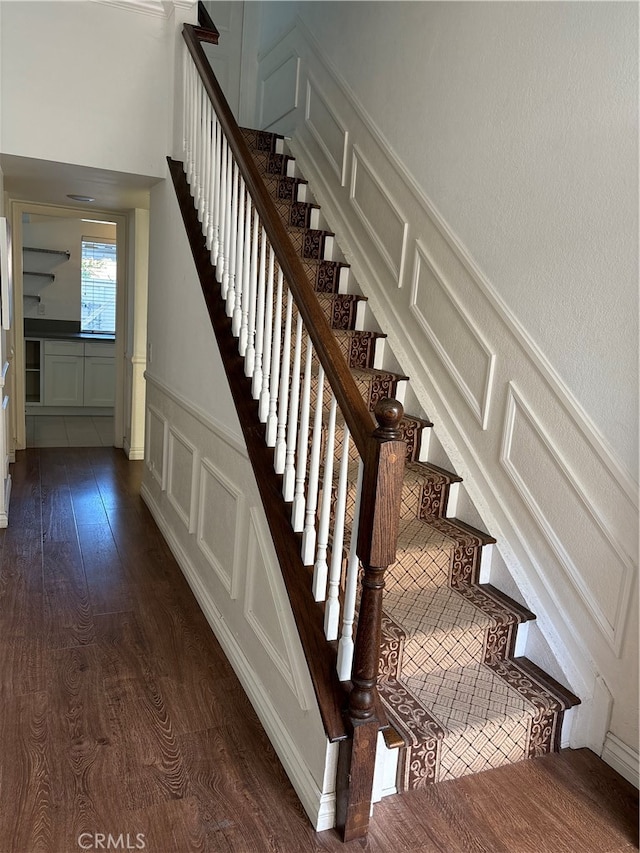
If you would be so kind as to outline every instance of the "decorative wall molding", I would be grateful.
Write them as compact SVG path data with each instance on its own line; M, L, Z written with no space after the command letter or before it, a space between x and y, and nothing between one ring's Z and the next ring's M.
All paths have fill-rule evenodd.
M167 497L190 534L195 531L195 526L197 499L199 456L197 449L176 427L169 425L168 430L167 455Z
M299 84L300 58L293 51L275 67L268 72L260 81L259 98L260 106L259 110L261 127L269 128L297 108L299 99Z
M248 459L246 448L238 425L238 434L234 433L202 409L189 401L177 392L169 387L161 380L156 377L146 369L144 376L145 380L151 385L206 428L213 431L217 437L224 441L228 446L244 457Z
M307 126L319 145L337 176L341 186L345 186L346 178L348 143L348 133L340 120L335 114L320 93L311 76L307 80L305 118Z
M360 220L369 234L376 248L391 272L398 287L402 285L408 228L408 224L398 208L394 200L355 143L352 150L352 166L350 196L350 201Z
M292 646L293 635L297 636L294 623L284 618L284 613L273 607L273 602L287 594L282 588L282 581L277 575L279 568L266 558L270 551L268 544L269 534L264 530L258 512L253 508L250 512L244 611L245 617L262 646L280 672L303 711L308 709L307 701L295 660L288 651Z
M578 475L568 469L557 446L552 441L541 422L511 382L508 391L501 457L501 463L510 476L596 623L616 653L620 651L633 574L633 566L628 556L621 552L614 535L603 523L580 484Z
M271 46L260 54L259 61L267 61L273 52L299 35L320 65L323 75L330 77L332 88L337 88L347 105L343 115L353 113L362 124L367 136L381 154L387 166L405 186L460 263L489 301L516 341L524 350L543 379L614 478L625 491L637 512L639 505L638 485L620 463L597 428L535 342L492 285L448 223L443 218L434 204L404 165L350 86L323 51L315 36L298 16L295 23L273 42ZM314 77L319 78L319 71L313 68Z
M155 424L146 433L157 441L152 454L149 445L141 495L163 533L208 620L249 697L313 825L320 831L335 824L335 773L336 747L327 741L284 585L277 575L277 561L262 513L259 495L244 445L226 428L171 390L159 379L147 376L147 423ZM162 478L149 462L152 457L165 461L167 487L163 492ZM176 481L179 464L187 470L183 480Z
M414 258L414 269L410 305L411 309L459 390L484 430L488 428L489 412L496 356L484 339L480 331L435 267L424 247L417 240ZM446 330L449 335L442 334Z
M201 460L200 483L198 502L198 517L196 533L197 544L232 599L237 598L239 583L239 561L243 553L242 544L242 532L245 526L244 516L245 502L240 488L227 477L207 458Z
M166 475L167 467L166 452L168 444L167 439L168 425L166 419L153 405L147 405L145 445L148 450L145 457L146 466L162 490L166 490Z
M637 788L639 787L640 765L640 757L638 751L630 747L609 731L607 734L601 756L604 761Z
M316 831L321 831L335 827L335 790L323 791L319 786L304 755L290 735L275 697L271 696L264 686L233 631L208 590L203 583L199 572L187 551L176 536L171 526L148 487L143 483L141 495L157 524L162 531L173 554L188 582L205 616L239 679L272 743L303 806ZM326 762L330 763L337 745L327 743Z

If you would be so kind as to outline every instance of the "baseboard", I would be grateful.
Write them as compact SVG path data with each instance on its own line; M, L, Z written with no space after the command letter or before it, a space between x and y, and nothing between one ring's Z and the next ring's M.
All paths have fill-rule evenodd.
M140 447L132 447L126 438L125 438L123 442L123 450L125 454L130 461L139 461L144 459L144 446Z
M640 756L637 750L634 750L609 731L606 736L601 758L610 766L637 788L639 787L640 769Z
M141 488L141 496L159 527L191 588L211 628L223 649L250 700L282 763L301 803L316 831L332 828L335 824L335 792L323 793L318 787L309 770L303 756L296 750L276 710L229 627L199 578L198 573L189 556L173 532L169 520L165 517L147 485L143 484ZM333 747L327 743L328 753Z

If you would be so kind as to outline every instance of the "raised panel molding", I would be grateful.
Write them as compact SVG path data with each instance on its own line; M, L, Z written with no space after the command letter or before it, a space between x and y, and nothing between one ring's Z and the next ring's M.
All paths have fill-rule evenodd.
M291 53L262 79L260 85L260 92L259 127L266 129L290 113L298 107L299 91L300 58L295 53Z
M437 270L423 247L416 241L410 308L466 402L484 430L488 427L490 402L492 394L496 357L478 329Z
M398 287L402 286L408 227L405 217L401 214L394 200L367 162L358 147L354 144L352 155L352 169L350 193L350 201L360 221L369 234L381 256L391 272Z
M501 455L501 462L565 570L568 577L602 633L617 654L621 648L633 574L633 564L602 520L576 475L563 460L561 452L513 384L509 382L506 414Z
M291 619L287 620L283 610L276 604L285 594L282 583L275 573L280 570L273 566L267 540L267 534L263 530L254 508L252 507L249 518L247 564L244 609L245 617L265 651L280 673L303 710L308 710L309 703L298 672L295 658L289 654L289 649L297 643L297 632Z
M322 95L313 78L309 77L307 82L305 118L306 125L323 152L327 160L337 176L341 186L345 186L346 178L348 143L348 132Z
M199 458L198 452L194 445L180 432L175 427L170 425L168 432L167 474L167 497L179 517L187 529L191 533L195 532L195 525L197 501L197 489Z
M155 480L163 491L166 489L166 457L168 424L163 415L153 405L148 405L146 420L146 465Z
M242 530L244 526L244 499L240 489L234 484L207 458L201 460L197 526L196 535L198 545L204 556L232 599L238 598L238 564L239 556L242 552Z

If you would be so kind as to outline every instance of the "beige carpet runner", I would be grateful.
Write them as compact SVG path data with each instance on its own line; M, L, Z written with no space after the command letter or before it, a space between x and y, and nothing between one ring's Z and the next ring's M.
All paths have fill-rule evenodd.
M422 418L405 415L402 426L408 444L397 561L387 572L384 599L383 636L379 690L391 724L402 740L398 777L399 791L479 772L557 750L564 711L579 700L524 657L513 658L518 624L535 618L533 614L488 584L479 584L480 549L496 540L458 520L444 517L449 487L460 478L433 465L418 461L422 431L433 426ZM407 378L372 367L376 333L354 330L359 303L364 297L337 292L348 265L325 259L325 246L332 233L309 227L317 205L298 200L304 180L296 176L292 158L280 151L283 139L267 132L242 130L290 236L369 409L382 397L394 397L397 383ZM356 461L349 470L355 485Z

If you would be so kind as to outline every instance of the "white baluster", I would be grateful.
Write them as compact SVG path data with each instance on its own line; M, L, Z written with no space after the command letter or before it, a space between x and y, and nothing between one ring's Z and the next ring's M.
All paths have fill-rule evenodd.
M307 337L307 347L302 390L302 399L300 409L300 419L298 435L297 464L294 500L292 510L292 525L294 532L301 532L304 526L305 514L305 500L304 489L306 474L308 452L310 400L311 392L311 371L313 356L313 345L310 337Z
M291 329L293 298L291 292L287 290L287 303L281 359L281 370L279 386L278 415L277 433L274 456L274 471L280 475L284 472L286 453L286 436L288 405L290 360L291 336Z
M245 358L248 342L249 309L250 291L250 263L251 241L251 223L253 207L250 194L247 190L246 201L245 226L244 238L243 242L244 246L243 276L242 293L242 304L241 327L238 342L238 348L241 356Z
M196 103L197 112L196 135L196 164L195 187L195 196L198 220L202 223L204 212L204 200L203 185L204 163L204 103L206 95L203 87L199 81L197 89L198 95Z
M217 117L214 112L213 117L212 150L212 197L213 201L212 208L213 215L212 230L211 261L212 265L216 267L220 246L220 195L221 173L221 130Z
M236 271L236 263L237 259L236 255L238 220L238 178L239 174L238 167L234 159L231 156L231 178L232 186L231 213L229 233L229 277L226 306L226 313L228 317L232 316L235 305Z
M251 243L251 256L249 286L248 319L248 329L247 344L245 356L245 377L252 377L255 365L255 341L256 319L256 305L258 285L258 251L259 229L259 218L257 209L254 206L253 231Z
M190 64L190 55L185 45L183 46L182 61L182 93L183 97L182 130L182 154L183 166L186 171L188 158L187 155L187 139L188 117L188 76L190 72L189 66Z
M193 173L192 172L192 155L193 133L193 85L194 67L192 62L189 58L187 61L187 70L185 82L185 137L186 141L185 150L185 160L184 165L188 183L191 185Z
M203 228L207 249L211 249L211 231L210 227L211 213L210 181L211 163L211 102L206 96L204 106L204 138L203 142L204 162L203 189L204 207Z
M296 326L296 338L294 352L294 357L291 378L291 382L287 436L287 442L283 483L283 492L284 500L288 502L293 500L295 484L295 453L297 440L298 422L298 410L300 395L300 375L303 329L302 317L298 311Z
M314 565L313 592L315 601L323 601L326 596L326 591L328 571L327 554L330 524L330 514L331 508L336 414L337 406L336 400L332 394L327 432L321 506L317 537L317 543L316 560Z
M267 421L269 410L271 375L272 347L273 343L273 294L275 255L273 247L269 246L269 252L265 306L263 375L262 388L259 402L258 413L259 419L263 424Z
M308 566L313 565L315 556L316 536L316 514L318 501L323 412L324 370L320 364L317 382L317 396L315 408L313 431L305 514L305 522L302 540L302 560L304 565Z
M254 399L259 400L262 391L263 375L264 322L265 316L265 289L267 254L267 241L266 232L263 227L261 237L259 259L259 269L257 293L256 308L255 360L252 385L252 395Z
M222 285L224 275L225 263L225 255L226 247L224 242L225 238L226 196L226 175L227 145L226 140L221 131L220 136L220 174L218 216L218 255L216 263L216 279ZM224 299L225 292L221 291Z
M350 434L345 422L343 430L343 445L334 513L334 522L328 594L325 609L325 618L324 627L327 640L334 640L338 638L339 618L340 614L339 591L342 563L342 556L344 540L344 528L347 490L347 479L349 455Z
M278 272L275 305L275 315L272 348L271 370L272 376L271 385L269 391L269 413L267 418L266 435L266 443L268 447L275 447L277 435L277 405L279 389L281 348L282 322L283 274L280 268Z
M338 676L341 681L350 679L351 675L354 649L353 628L355 617L355 607L357 591L359 570L359 560L356 554L360 515L364 466L360 459L358 474L355 505L351 532L349 553L347 566L344 597L343 620L342 631L338 647L338 655L337 666Z
M225 137L226 164L225 185L225 196L226 202L225 206L224 233L224 265L223 278L221 292L223 299L227 298L229 283L230 271L231 249L232 217L232 152Z
M242 314L242 301L244 274L244 265L245 261L244 254L245 210L245 203L246 191L244 183L241 176L239 176L239 195L236 258L235 295L235 303L232 318L232 333L237 339L240 333Z

